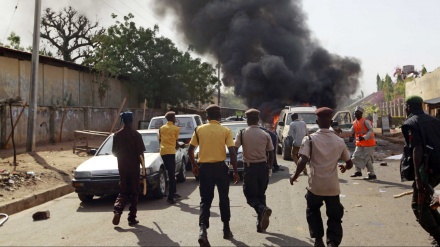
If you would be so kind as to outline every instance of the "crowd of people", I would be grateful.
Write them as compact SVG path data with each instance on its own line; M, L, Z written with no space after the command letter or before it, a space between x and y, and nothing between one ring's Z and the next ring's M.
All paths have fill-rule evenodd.
M367 169L368 175L363 179L372 180L377 178L373 166L373 154L376 143L371 120L363 117L364 109L358 105L355 110L355 119L350 130L343 130L332 126L333 109L325 107L318 108L315 112L319 130L309 135L304 122L298 119L298 115L293 113L289 131L292 143L291 153L296 169L289 179L291 185L295 184L301 173L309 177L306 195L307 206L305 210L311 238L315 240L314 246L340 246L343 236L342 218L344 214L344 208L339 199L340 189L338 175L338 168L342 174L354 166L356 171L350 177L362 177L362 169ZM199 179L200 202L199 231L198 242L200 246L210 246L207 231L210 225L210 210L214 195L215 186L217 187L220 204L220 217L223 224L223 239L231 239L233 235L230 225L229 176L229 168L225 162L226 156L225 146L228 147L235 185L240 179L237 170L237 149L242 145L244 166L243 183L243 192L247 203L257 212L256 233L264 232L269 226L272 210L268 205L265 194L276 157L274 150L274 134L259 126L259 110L250 108L245 114L248 127L240 131L234 139L231 130L221 125L220 106L211 105L205 109L209 122L196 128L189 144L188 152L192 166L192 171ZM440 215L436 209L439 204L439 197L433 195L433 188L440 184L440 120L423 112L423 99L417 96L409 96L405 102L407 118L402 127L402 132L405 139L405 148L402 159L402 167L406 164L411 171L401 172L402 180L413 180L413 197L411 207L420 225L433 237L435 247L440 243ZM131 126L132 116L125 112L121 116L125 126L115 134L113 152L117 158L120 174L121 191L115 202L113 224L117 225L126 203L130 201L129 215L128 220L130 225L137 224L136 215L137 198L139 194L139 156L144 150L140 136ZM175 168L174 156L179 130L175 125L175 112L167 112L166 117L168 122L160 128L159 137L161 147L160 152L168 172L170 184L167 202L173 204L180 197L177 193L173 176ZM350 153L342 137L354 135L356 139L356 147L354 153ZM325 201L328 220L325 232L320 210ZM194 156L194 150L199 147L198 161ZM338 164L339 160L343 160L346 164ZM310 170L305 169L308 164Z

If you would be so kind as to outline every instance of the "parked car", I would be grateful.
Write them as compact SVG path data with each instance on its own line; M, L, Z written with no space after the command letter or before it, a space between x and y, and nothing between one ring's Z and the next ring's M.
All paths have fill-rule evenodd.
M227 127L231 130L233 139L234 139L234 141L236 136L239 131L248 127L247 122L243 121L235 121L231 122L227 122L221 123L221 125ZM237 152L237 170L241 176L244 170L243 162L242 147L240 146ZM229 168L229 172L233 173L233 168L231 163L230 165L230 157L228 148L225 145L226 153L226 159L225 161ZM197 147L194 152L196 161L198 160L199 147Z
M180 133L178 139L178 141L182 142L188 145L190 141L196 127L202 124L202 119L199 115L193 114L185 114L183 115L176 115L176 120L175 125L180 128ZM165 116L157 116L152 118L149 124L148 129L158 129L162 126L167 123ZM191 164L189 160L189 156L187 150L187 146L184 151L183 159L187 169L191 169Z
M108 194L119 194L119 175L117 159L112 153L113 137L113 133L104 141L98 149L92 149L89 153L95 155L78 166L74 172L74 177L71 182L80 200L84 202L92 200L94 196L100 196ZM146 150L144 154L145 165L147 174L147 183L148 193L154 197L159 199L165 196L168 182L168 176L159 152L158 130L138 130L142 137ZM180 142L180 146L176 150L176 174L178 183L186 181L186 171L183 156L183 151L184 143ZM140 187L143 188L143 185L140 178Z
M239 121L246 121L246 117L242 116L229 116L229 117L222 119L222 122Z

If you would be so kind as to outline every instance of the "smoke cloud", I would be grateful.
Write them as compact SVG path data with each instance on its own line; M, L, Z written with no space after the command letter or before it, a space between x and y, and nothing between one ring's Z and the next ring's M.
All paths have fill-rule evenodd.
M177 16L177 27L183 34L185 41L193 46L197 53L214 55L221 62L223 75L222 81L225 86L234 86L236 95L243 96L248 106L260 109L264 120L269 120L274 112L278 112L286 105L307 103L312 105L336 108L339 103L355 93L359 85L359 77L361 73L360 63L354 58L343 57L330 53L311 37L311 33L305 22L306 18L300 1L282 0L271 1L263 0L244 1L240 0L194 0L190 1L172 0L155 1L156 12L162 15L173 14Z

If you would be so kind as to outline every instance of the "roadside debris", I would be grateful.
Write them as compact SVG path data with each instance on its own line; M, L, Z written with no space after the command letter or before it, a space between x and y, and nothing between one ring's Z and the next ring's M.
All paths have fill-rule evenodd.
M44 220L50 218L50 211L46 210L48 211L39 211L33 214L32 217L35 220L33 221Z
M37 177L33 171L23 172L15 171L11 172L7 170L1 170L0 173L0 188L1 188L7 191L11 191L18 190L20 187L25 186L34 185L38 182L36 181L41 181L41 178Z
M1 213L0 214L0 226L1 226L8 220L9 216L7 214Z
M382 162L381 161L380 166L387 166L387 162Z

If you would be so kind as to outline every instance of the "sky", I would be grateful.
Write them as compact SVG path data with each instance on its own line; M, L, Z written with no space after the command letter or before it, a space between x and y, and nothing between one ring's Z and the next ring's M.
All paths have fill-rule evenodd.
M315 39L330 52L341 56L354 57L360 61L363 73L360 79L361 85L357 94L362 90L366 96L376 91L376 76L383 78L387 74L392 76L396 67L401 67L405 65L414 65L416 70L421 70L423 64L429 72L440 67L440 19L437 14L440 9L440 1L436 0L367 0L303 0L303 10L307 17L307 23ZM137 25L150 29L155 24L159 24L160 34L173 40L179 49L186 50L189 45L184 43L182 37L174 27L172 17L162 18L155 15L152 9L152 0L42 0L42 9L49 7L56 11L70 5L79 12L83 13L92 21L97 21L104 27L114 24L114 20L109 16L112 12L121 17L130 12L134 14ZM0 42L8 43L6 39L12 31L21 36L21 46L26 47L32 44L33 21L35 3L31 0L0 0L2 11L0 18ZM208 61L213 59L208 57Z

